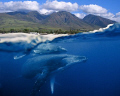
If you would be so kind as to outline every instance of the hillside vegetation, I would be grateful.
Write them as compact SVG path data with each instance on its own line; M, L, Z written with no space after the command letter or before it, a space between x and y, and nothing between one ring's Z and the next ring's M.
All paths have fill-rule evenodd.
M108 24L115 23L115 21L109 20L98 16L92 15L87 15L85 18L81 19L80 19L74 15L68 12L64 11L56 12L49 15L44 15L37 13L39 12L33 11L31 12L26 13L24 12L14 12L4 13L0 13L0 31L1 33L10 32L31 32L31 31L43 33L45 32L50 33L69 33L67 32L74 33L83 32L92 30L107 26Z

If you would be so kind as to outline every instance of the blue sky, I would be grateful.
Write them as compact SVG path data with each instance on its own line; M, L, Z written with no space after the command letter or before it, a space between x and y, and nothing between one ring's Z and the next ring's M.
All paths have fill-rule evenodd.
M120 7L119 9L120 4L119 0L98 0L100 1L96 0L63 0L65 1L57 0L30 0L32 1L24 0L4 0L0 1L0 11L1 13L14 11L27 10L33 11L37 11L41 14L51 14L53 12L63 11L67 11L72 13L76 15L77 17L82 18L88 14L92 14L104 17L105 18L106 18L120 22Z

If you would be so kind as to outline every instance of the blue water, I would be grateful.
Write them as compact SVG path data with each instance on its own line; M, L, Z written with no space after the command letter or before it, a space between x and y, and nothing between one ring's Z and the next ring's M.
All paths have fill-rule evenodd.
M37 57L41 58L43 56L54 56L54 54L56 54L55 56L59 55L64 54L75 56L83 56L87 58L84 62L77 62L73 65L60 71L56 71L48 76L45 80L47 82L44 82L40 89L40 92L37 92L35 96L120 96L120 24L119 24L111 26L113 30L108 30L111 28L109 28L105 31L101 33L77 34L73 36L61 37L54 40L43 44L42 46L47 46L47 48L45 48L41 49L41 43L39 44L30 51L26 53L22 52L13 52L15 51L10 52L1 50L0 53L0 96L30 96L30 94L33 88L35 82L38 77L36 76L33 78L25 78L22 74L22 69L25 64L27 64L26 61L31 59L35 57L37 58ZM54 92L52 95L51 90L50 83L51 79L54 75L55 80L54 87ZM14 59L15 56L23 56L21 55L26 55L20 58ZM57 48L57 51L53 50ZM37 61L32 60L35 62ZM28 69L25 70L29 70L29 67ZM36 50L38 51L33 51Z

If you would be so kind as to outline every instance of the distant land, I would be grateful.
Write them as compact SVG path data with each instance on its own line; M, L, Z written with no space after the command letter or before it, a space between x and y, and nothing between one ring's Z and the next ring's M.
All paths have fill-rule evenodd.
M38 32L45 33L43 32L52 33L66 33L70 32L73 33L84 32L93 30L105 27L109 24L112 24L117 22L98 16L97 16L90 14L86 16L82 19L79 18L69 12L64 11L56 12L53 13L49 15L44 15L40 14L36 11L32 11L30 12L26 12L28 13L22 12L14 12L4 13L0 13L0 33L15 32Z

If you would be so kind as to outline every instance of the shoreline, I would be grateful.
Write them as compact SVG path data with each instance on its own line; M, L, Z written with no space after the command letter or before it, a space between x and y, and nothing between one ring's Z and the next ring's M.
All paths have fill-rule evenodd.
M49 33L44 33L32 32L27 33L23 32L16 32L12 33L8 32L10 33L0 33L0 35L5 34L21 34L19 33L27 34L40 35L49 35ZM65 33L67 34L62 33L58 34L54 33L50 33L50 34L55 35L73 35L75 34ZM81 32L79 33L84 33L82 32Z

